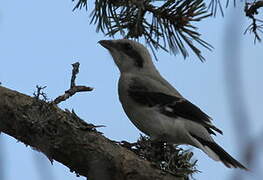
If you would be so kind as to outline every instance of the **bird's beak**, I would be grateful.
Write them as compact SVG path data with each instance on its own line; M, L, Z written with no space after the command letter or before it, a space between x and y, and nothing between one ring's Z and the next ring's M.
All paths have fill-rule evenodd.
M113 41L109 40L102 40L98 41L99 44L105 48L109 50L113 48L114 46L114 45Z

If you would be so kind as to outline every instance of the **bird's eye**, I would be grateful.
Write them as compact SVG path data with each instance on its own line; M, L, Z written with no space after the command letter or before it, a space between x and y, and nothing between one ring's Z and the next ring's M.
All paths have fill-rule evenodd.
M124 46L123 46L126 51L129 51L133 49L131 44L127 43L125 43Z

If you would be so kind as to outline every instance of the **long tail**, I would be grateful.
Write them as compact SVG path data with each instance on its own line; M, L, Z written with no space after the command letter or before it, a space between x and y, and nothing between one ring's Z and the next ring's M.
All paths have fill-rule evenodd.
M208 141L195 135L190 134L192 135L191 136L197 140L203 147L200 148L210 157L216 161L221 161L226 167L231 168L238 168L246 170L248 170L247 168L235 159L229 154L221 147L217 144L214 142Z

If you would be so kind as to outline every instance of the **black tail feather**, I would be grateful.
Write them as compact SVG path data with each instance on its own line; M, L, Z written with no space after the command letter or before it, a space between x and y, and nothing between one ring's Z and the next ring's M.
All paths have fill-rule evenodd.
M226 166L229 168L238 168L246 170L248 170L247 168L235 159L229 154L221 147L219 145L214 142L208 141L201 138L197 136L193 135L192 135L195 139L199 141L203 146L206 146L210 148L219 158L224 164Z

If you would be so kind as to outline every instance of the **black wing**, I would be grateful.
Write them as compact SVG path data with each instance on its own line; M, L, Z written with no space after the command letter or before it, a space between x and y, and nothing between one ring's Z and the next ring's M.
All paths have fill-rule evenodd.
M207 115L199 108L187 100L179 97L173 96L158 92L149 92L147 91L130 88L129 92L129 96L136 102L142 105L148 106L149 107L153 107L155 106L159 108L161 113L165 114L166 116L173 117L182 117L196 122L201 124L205 127L206 127L209 133L211 134L215 134L212 130L212 129L216 131L222 135L222 131L217 128L210 123L211 122L211 118Z

